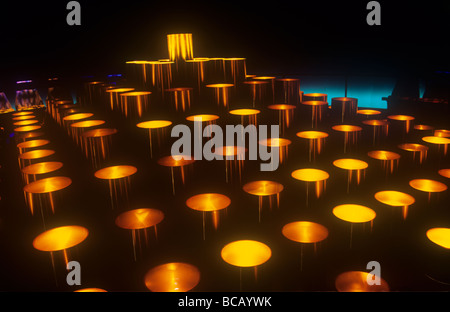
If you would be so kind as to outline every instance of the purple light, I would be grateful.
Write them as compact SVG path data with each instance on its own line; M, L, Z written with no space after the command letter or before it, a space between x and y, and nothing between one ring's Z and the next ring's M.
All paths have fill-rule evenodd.
M23 80L21 81L17 81L16 84L19 84L30 83L33 81L31 80Z

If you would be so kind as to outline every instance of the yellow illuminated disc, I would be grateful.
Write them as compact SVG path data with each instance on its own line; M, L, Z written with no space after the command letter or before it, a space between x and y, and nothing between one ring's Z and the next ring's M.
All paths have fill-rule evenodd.
M341 274L336 278L335 285L337 291L342 292L389 292L389 287L386 281L379 277L380 281L380 285L374 284L369 286L368 279L373 281L373 275L369 273L361 271L349 271Z
M439 174L444 177L449 178L450 178L450 169L442 169L438 171Z
M282 234L287 238L293 241L301 243L316 243L322 241L327 238L329 233L327 228L320 224L314 222L304 221L297 221L290 223L286 224L282 229Z
M73 292L107 292L106 290L98 288L83 288L85 289L80 289Z
M55 171L59 169L63 166L63 162L41 162L24 167L21 171L26 174L43 174Z
M292 110L296 108L296 106L295 105L283 104L273 104L275 105L270 105L266 107L273 110Z
M279 78L275 80L278 80L276 81L287 82L296 82L300 80L296 78Z
M43 158L54 154L56 152L53 150L34 150L27 152L23 153L18 156L20 159L24 159L29 160Z
M334 130L344 132L354 132L361 131L362 129L361 127L353 125L336 125L331 128Z
M441 192L447 190L447 186L443 183L434 180L424 179L414 179L409 182L409 185L414 188L421 191L426 192Z
M301 104L311 106L319 106L326 105L329 103L325 101L320 101L312 100L310 101L305 101L301 102Z
M371 115L377 115L381 114L381 112L377 110L365 109L361 110L358 110L357 112L358 114L370 116Z
M23 112L18 112L11 115L15 116L21 116L33 114L33 112L29 111L21 111Z
M233 115L245 116L252 115L256 115L260 113L260 110L254 109L237 109L233 110L230 110L229 113Z
M450 130L447 130L442 129L438 130L435 130L434 132L434 136L440 137L444 137L446 138L450 137Z
M98 178L103 179L118 179L130 176L137 172L137 168L133 166L123 165L118 165L116 166L112 166L101 169L95 172L95 176Z
M120 93L134 91L134 88L114 88L106 90L106 92L111 93Z
M398 145L399 148L404 150L407 151L411 151L415 152L417 151L421 152L426 151L429 149L427 146L419 144L411 143L406 143Z
M17 147L22 149L25 148L31 148L38 147L49 144L51 142L48 140L29 140L31 141L26 141L18 144Z
M130 92L125 92L119 95L122 97L134 97L146 95L150 95L152 93L148 91L132 91Z
M15 132L26 132L35 130L40 129L41 129L41 126L37 125L27 125L29 126L25 126L19 127L14 129Z
M13 123L14 126L25 126L35 124L39 122L38 120L28 119L30 120L26 120L18 121Z
M235 85L233 84L219 83L217 84L212 84L206 85L206 87L213 88L227 88L232 87Z
M372 220L376 217L376 212L371 209L367 207L361 205L351 204L345 204L337 206L333 209L333 214L338 218L345 221L353 223L361 223L368 222Z
M347 170L360 170L365 169L369 166L368 165L367 163L361 160L355 159L345 158L347 159L340 159L333 161L333 165L339 168Z
M81 226L65 226L54 228L44 232L36 237L33 242L33 248L43 251L57 251L67 249L71 247L75 246L84 241L87 237L89 233L87 229Z
M102 128L98 129L95 129L86 131L81 135L84 137L102 137L114 134L118 132L117 129L109 128Z
M375 151L370 151L368 154L369 157L380 160L392 160L399 159L401 156L398 154L393 152L381 150L377 150Z
M272 181L262 180L258 181L249 182L243 186L243 190L248 193L253 195L260 196L268 196L277 194L281 192L284 188L282 184Z
M16 121L27 120L36 118L36 116L32 115L22 115L24 116L20 116L12 118L12 120Z
M63 189L71 185L73 181L67 177L58 176L56 177L51 177L34 181L24 186L23 190L28 193L39 194L45 193L49 193Z
M265 244L257 241L251 240L238 240L230 243L223 247L221 254L222 259L226 262L232 265L240 267L252 267L260 265L264 263L270 259L272 253L270 248Z
M159 165L170 167L176 167L183 166L191 164L195 161L195 159L188 155L172 155L161 158L157 161Z
M85 120L87 121L82 121L71 124L71 127L76 128L85 128L97 126L104 124L106 122L103 120Z
M168 263L166 264L160 265L149 270L146 274L144 279L146 287L153 292L186 292L194 288L200 282L200 272L197 267L186 263Z
M204 122L216 120L220 117L216 115L204 114L197 114L199 115L194 115L186 117L186 120L191 121L197 121Z
M308 139L320 139L328 137L328 133L319 131L303 131L301 132L296 133L296 134L298 137Z
M134 229L134 230L147 228L159 224L164 218L164 213L161 211L156 209L142 208L140 209L136 209L128 211L122 213L117 217L115 221L116 225L121 228L128 229Z
M329 174L323 170L307 168L305 169L300 169L296 170L290 174L292 177L298 180L309 182L314 182L321 181L325 180L329 178Z
M437 144L449 144L450 142L450 138L435 136L426 136L422 138L422 140L428 143Z
M434 128L434 127L427 125L420 124L418 125L414 125L414 129L419 130L433 130Z
M186 204L189 208L200 211L216 211L227 208L231 203L230 198L224 195L215 193L203 193L205 194L200 194L190 197L186 202Z
M75 113L77 114L73 114L63 117L64 122L65 121L72 121L84 119L88 118L94 115L92 114L94 113Z
M141 128L150 129L163 128L171 125L172 123L171 121L165 120L152 120L143 122L137 124L137 127Z
M391 115L387 117L392 120L407 121L414 120L415 118L411 116L405 115Z
M427 231L426 234L429 240L438 245L447 249L450 249L450 228L432 228Z
M264 146L275 147L282 147L287 146L291 144L291 141L287 139L281 138L270 138L268 139L267 139L259 141L259 145L260 144Z
M408 194L402 192L396 191L382 191L377 193L376 192L375 197L379 202L392 206L408 206L414 203L415 201L414 197Z
M276 79L276 77L268 76L256 76L252 77L253 79L260 80L272 80Z
M384 119L379 120L377 119L369 119L371 120L366 120L362 121L362 123L367 125L374 126L386 126L388 125L388 121Z

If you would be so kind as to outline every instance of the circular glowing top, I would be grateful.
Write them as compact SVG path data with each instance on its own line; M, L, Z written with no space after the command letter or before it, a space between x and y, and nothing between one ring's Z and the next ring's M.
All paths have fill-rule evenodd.
M418 124L416 125L414 125L414 129L419 130L432 130L435 128L433 127L428 125Z
M29 160L43 158L54 154L56 152L53 150L34 150L27 152L23 153L18 156L21 159L25 159Z
M237 146L224 146L216 149L214 151L215 154L223 156L233 156L240 155L240 156L244 155L247 149L245 147Z
M23 111L19 112L12 114L12 116L21 116L33 114L33 112L29 111Z
M220 117L216 115L206 114L199 114L197 115L193 115L186 117L186 120L191 121L197 121L204 122L216 120Z
M450 178L450 169L442 169L438 171L439 174L444 177L449 178Z
M64 122L65 121L72 121L84 119L88 118L94 115L92 114L94 113L75 113L77 114L73 114L63 117Z
M177 87L175 88L165 89L166 92L171 92L182 91L186 91L193 90L193 88L187 87Z
M334 160L333 165L339 168L347 170L360 170L368 168L368 164L362 160L347 158L343 159Z
M27 125L29 126L25 126L19 127L14 129L15 132L26 132L35 130L40 129L41 129L41 126L37 125Z
M282 234L287 238L293 241L303 243L316 243L322 241L327 238L329 233L327 228L320 224L314 222L304 221L297 221L286 224L282 229Z
M408 194L402 192L396 191L380 191L375 194L375 199L384 204L392 206L407 206L412 205L415 201L414 197Z
M24 186L23 190L28 193L39 194L52 192L61 190L71 185L72 181L69 177L56 176L58 177L53 177L37 180L28 184Z
M256 76L254 77L253 78L253 79L260 80L272 80L277 78L273 76Z
M240 57L231 57L227 58L223 58L223 60L237 61L242 60L246 60L246 58Z
M163 128L171 125L172 123L171 121L165 120L152 120L143 122L137 124L137 127L146 129L150 129Z
M312 101L302 101L301 104L311 106L317 106L328 105L328 102L324 101L310 100Z
M376 151L372 151L368 152L368 156L375 159L382 160L392 160L399 159L401 156L398 154L394 152L387 151L381 150L374 150Z
M380 285L375 284L371 285L366 280L373 278L372 274L362 271L349 271L341 274L336 278L335 285L336 289L340 292L389 292L389 287L386 281L384 281L380 276Z
M200 273L197 267L186 263L168 263L154 267L146 273L144 280L146 287L153 292L186 292L194 288L200 282Z
M268 82L267 81L259 80L253 80L249 81L246 81L242 82L245 84L252 85L261 85L268 84Z
M43 174L55 171L59 169L63 166L63 162L41 162L24 167L21 171L26 174Z
M94 176L100 179L118 179L130 176L136 173L137 172L137 168L133 166L125 165L118 165L116 166L112 166L101 169L95 172Z
M429 240L438 245L447 249L450 249L450 228L432 228L427 231L426 234Z
M344 132L354 132L361 131L362 129L361 127L353 125L336 125L331 128L334 130Z
M300 80L297 78L279 78L275 80L278 80L276 81L289 82L297 82Z
M327 96L327 94L319 93L307 93L309 94L304 94L304 96L313 97L320 97ZM340 97L342 98L335 98L338 99L348 99L344 97Z
M113 88L106 90L106 92L113 93L120 93L133 91L136 89L132 88Z
M260 180L258 181L249 182L243 186L243 190L248 193L253 195L260 196L268 196L277 194L284 190L284 186L283 185L277 182L264 180Z
M18 121L13 123L14 126L23 126L35 124L39 122L40 121L36 120L28 119L30 120L26 120Z
M259 141L259 145L260 144L264 146L275 147L282 147L287 146L291 144L291 141L287 139L283 138L270 138L268 139L267 139Z
M426 136L422 138L422 140L428 143L437 144L449 144L450 142L450 138L435 136Z
M19 134L20 137L25 139L28 138L32 138L39 137L44 135L44 132L40 131L35 131L33 132L24 132Z
M43 146L48 144L51 142L48 140L29 140L31 141L27 141L17 144L18 149L19 148L31 148Z
M260 265L264 263L270 259L272 253L270 248L265 244L257 241L251 240L238 240L230 243L223 247L221 254L222 259L226 262L232 265L240 267L252 267Z
M320 139L328 137L328 133L319 131L303 131L296 133L296 135L301 138L310 139Z
M381 120L373 119L369 119L371 120L366 120L362 121L362 123L367 125L374 126L387 126L389 124L387 120L385 119L379 119Z
M391 115L387 117L392 120L407 121L413 120L416 119L412 116L406 115Z
M80 289L73 292L107 292L106 290L99 288L83 288L85 289Z
M354 204L342 204L344 205L339 205L333 208L333 214L338 218L345 221L353 223L361 223L368 222L372 220L376 217L376 212L371 209L365 206Z
M84 121L81 121L71 124L71 127L76 128L87 128L101 125L105 123L105 121L103 120L88 120Z
M411 143L406 143L398 145L399 148L404 150L407 151L427 151L429 148L427 146L419 144Z
M409 182L409 185L415 189L425 192L441 192L447 190L447 185L438 181L427 179L414 179Z
M36 116L32 115L22 115L24 116L20 116L12 118L12 120L17 121L23 120L27 120L36 118Z
M438 129L440 130L435 130L434 132L434 136L441 137L446 137L446 138L450 137L450 130Z
M102 137L114 134L118 132L118 130L113 128L101 128L99 129L95 129L86 131L83 133L82 134L83 137Z
M233 110L230 110L229 113L235 115L245 116L250 115L256 115L260 113L260 110L254 109L237 109Z
M158 224L164 219L164 214L161 210L145 208L141 208L127 211L122 213L116 218L115 222L118 227L125 229L131 229L133 230L149 228Z
M321 181L325 180L329 178L329 174L323 170L317 169L305 168L307 169L299 169L292 172L291 175L294 178L298 180L309 182L314 182Z
M39 235L34 239L33 244L33 248L43 251L57 251L67 249L77 245L84 241L87 237L89 232L85 227L72 225L70 226L64 226L51 229L44 232Z
M132 91L130 92L125 92L121 94L120 95L120 96L125 97L134 97L146 95L150 95L152 93L149 91Z
M224 195L216 193L203 193L205 194L200 194L190 197L186 202L186 204L189 208L200 211L216 211L227 208L231 203L230 198Z
M227 88L232 87L235 85L233 84L222 83L219 83L215 84L210 84L206 85L206 87L213 88Z
M267 108L274 110L292 110L296 108L296 106L295 105L285 104L275 104L267 106Z
M166 156L161 158L157 161L160 165L168 167L176 167L183 166L191 164L196 160L189 155L169 155L171 156Z

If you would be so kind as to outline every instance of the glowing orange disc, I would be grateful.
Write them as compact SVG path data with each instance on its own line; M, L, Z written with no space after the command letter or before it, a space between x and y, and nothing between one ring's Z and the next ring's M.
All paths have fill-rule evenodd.
M64 122L65 121L72 121L84 119L88 118L94 115L92 114L94 113L75 113L77 114L73 114L63 117Z
M61 176L51 177L34 181L24 186L23 190L28 193L39 194L45 193L49 193L64 189L72 184L72 180L70 178Z
M341 274L336 278L335 285L336 289L340 292L389 292L389 287L386 281L379 277L380 281L380 285L375 284L373 285L369 285L368 280L372 279L373 275L366 272L360 271L349 271Z
M450 249L450 228L432 228L427 231L426 234L429 240L438 245L447 249Z
M98 288L83 288L85 289L80 289L73 292L107 292L106 290Z
M437 144L443 144L445 145L450 143L450 138L435 136L426 136L422 138L422 140L428 143Z
M96 137L102 137L114 134L118 132L117 129L109 128L102 128L98 129L95 129L86 131L81 135L86 138L91 137L91 138Z
M317 169L305 168L307 169L300 169L296 170L290 174L292 177L298 180L309 182L314 182L321 181L325 180L329 178L329 174L323 170Z
M171 121L165 120L152 120L143 122L137 124L137 127L147 129L152 129L163 128L171 125L172 123Z
M33 242L33 248L43 251L57 251L67 249L77 245L84 241L88 237L89 232L85 227L79 226L71 225L73 226L64 226L51 229L42 233L35 238Z
M448 186L443 183L434 180L424 179L414 179L409 182L409 185L414 188L421 191L426 192L441 192L447 190Z
M106 122L103 120L88 120L84 121L81 121L71 124L71 127L76 128L85 128L97 126L104 124Z
M233 110L230 110L229 113L233 115L245 116L252 115L256 115L260 113L260 110L254 109L237 109Z
M224 146L222 147L214 150L214 152L215 154L223 156L234 156L238 155L240 156L244 155L246 150L248 150L244 147L238 146Z
M336 125L332 127L332 129L337 131L344 132L355 132L362 131L362 128L358 126L352 125Z
M31 148L43 146L48 144L51 142L48 140L29 140L31 141L26 141L18 144L17 147L21 149L27 148Z
M438 129L440 130L435 130L434 132L434 136L440 137L444 137L446 138L450 137L450 130Z
M442 169L438 171L439 174L444 177L449 178L450 178L450 169Z
M21 116L33 114L33 112L29 111L23 111L19 112L12 114L14 116Z
M285 104L275 104L267 106L267 108L274 110L292 110L296 108L296 106L295 105Z
M140 209L136 209L128 211L122 213L116 218L115 222L118 227L125 229L130 229L135 230L148 228L156 225L160 223L164 218L164 213L161 211L156 209L142 208Z
M388 121L384 119L369 119L371 120L366 120L362 121L362 123L367 125L374 126L388 126Z
M329 233L327 228L320 224L314 222L304 221L298 221L286 224L282 229L282 234L287 238L293 241L301 243L317 243L327 238Z
M243 186L243 190L248 193L253 195L260 196L268 196L277 194L281 192L284 188L282 184L272 181L262 180L258 181L249 182Z
M31 150L33 151L26 152L19 155L18 157L21 159L31 160L36 159L43 158L54 154L56 152L53 150Z
M16 121L27 120L36 118L36 116L32 115L22 115L24 116L20 116L12 118L12 120Z
M296 133L296 134L298 137L308 139L320 139L328 137L328 133L319 131L303 131L301 132Z
M220 117L216 115L206 114L197 114L199 115L194 115L186 117L186 120L191 121L196 121L205 122L217 120Z
M414 197L408 194L402 192L396 191L380 191L375 194L375 198L382 203L392 206L407 206L412 205L415 201Z
M234 85L234 84L218 83L216 84L210 84L206 85L206 87L213 88L226 88L233 87Z
M328 102L324 101L318 101L313 100L309 101L305 101L301 102L301 104L309 106L319 106L328 105Z
M414 125L414 129L419 130L427 131L428 130L432 130L435 128L433 127L428 125L418 124L419 125Z
M14 126L25 126L35 124L39 122L38 120L34 120L30 119L28 120L24 120L16 122L13 123Z
M358 110L357 113L358 114L369 116L382 114L381 113L381 112L377 110L367 109L362 109L364 110Z
M25 126L19 127L14 129L15 132L26 132L35 130L40 129L41 129L41 126L37 125L27 125L29 126Z
M221 254L222 259L226 262L232 265L240 267L252 267L260 265L264 263L269 260L272 254L271 249L265 244L257 241L251 240L238 240L230 243L223 247Z
M400 158L401 156L398 154L393 152L381 150L377 150L375 151L370 151L368 154L369 157L380 160L395 160Z
M186 263L168 263L166 264L160 265L149 270L146 274L144 279L146 287L153 292L186 292L194 288L200 282L200 272L197 267Z
M160 165L168 167L176 167L183 166L191 164L195 161L195 159L188 155L172 155L161 158L157 161Z
M63 162L41 162L24 167L21 171L26 174L34 174L32 175L39 174L44 174L55 171L59 169L63 166Z
M95 172L95 176L98 178L103 179L118 179L130 176L136 173L137 172L137 168L133 166L123 165L119 165L115 166L112 166L101 169Z
M419 144L411 143L403 143L405 144L401 144L397 147L406 151L411 151L416 152L416 151L420 152L424 152L428 151L429 148L427 146Z
M372 221L376 216L376 212L371 209L365 206L353 204L342 204L344 205L339 205L332 209L333 214L338 218L345 221L353 223L362 223Z
M206 193L202 194L199 194L191 197L186 201L186 205L190 208L199 211L216 211L224 209L228 207L231 203L230 198L224 195L216 193Z
M275 147L283 147L287 146L291 144L291 141L287 139L281 138L270 138L268 139L267 139L259 141L259 145L260 144L264 146Z
M134 91L134 88L114 88L106 90L106 92L111 93L120 93Z
M355 159L345 158L347 159L340 159L333 161L333 165L339 168L347 170L362 170L367 168L368 166L369 165L365 162L361 160Z
M391 115L387 117L392 120L405 121L410 121L415 119L414 117L406 115Z

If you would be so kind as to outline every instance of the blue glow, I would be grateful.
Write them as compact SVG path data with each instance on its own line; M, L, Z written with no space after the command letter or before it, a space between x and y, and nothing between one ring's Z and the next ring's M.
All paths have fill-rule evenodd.
M122 77L122 74L111 74L106 76L109 78L114 77Z
M381 98L391 96L396 82L396 78L384 77L375 77L353 76L348 78L347 83L347 96L359 99L358 100L358 107L386 109L388 103ZM333 97L341 97L345 96L345 76L300 76L300 89L305 93L324 93L328 95L328 101L330 104Z

